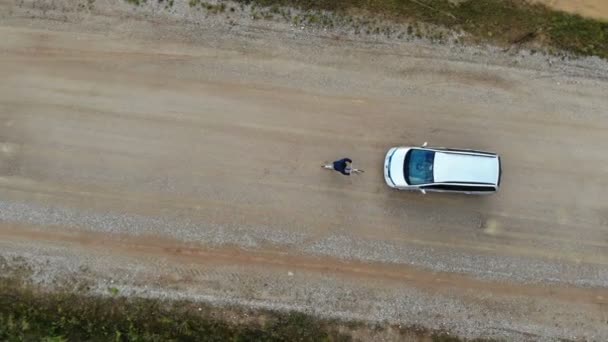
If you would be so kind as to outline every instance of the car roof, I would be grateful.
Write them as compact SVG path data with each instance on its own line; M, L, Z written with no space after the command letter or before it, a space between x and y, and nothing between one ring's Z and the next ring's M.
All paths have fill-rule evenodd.
M499 161L497 155L486 153L462 151L448 151L436 150L433 169L435 183L473 183L497 185L499 177L500 169Z

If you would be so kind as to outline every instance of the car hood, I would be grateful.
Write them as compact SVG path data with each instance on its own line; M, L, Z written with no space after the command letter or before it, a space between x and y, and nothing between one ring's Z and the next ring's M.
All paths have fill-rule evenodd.
M397 148L392 154L390 161L389 168L390 173L389 174L392 181L397 187L408 186L408 185L404 177L404 165L405 157L410 148Z

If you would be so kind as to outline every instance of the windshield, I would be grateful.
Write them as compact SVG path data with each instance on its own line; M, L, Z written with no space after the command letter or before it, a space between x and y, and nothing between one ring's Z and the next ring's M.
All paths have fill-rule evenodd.
M416 149L411 149L406 156L404 166L404 174L409 185L417 185L431 183L433 182L433 169L435 152L431 151Z

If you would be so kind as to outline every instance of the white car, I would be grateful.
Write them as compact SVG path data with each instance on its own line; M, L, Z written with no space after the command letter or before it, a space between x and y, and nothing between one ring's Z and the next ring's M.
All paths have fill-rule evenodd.
M387 153L384 164L384 175L386 183L391 187L402 190L416 190L425 193L430 191L435 192L449 192L471 194L486 194L495 193L499 188L501 177L501 163L500 158L497 154L488 152L470 150L439 148L429 148L425 142L421 147L393 147Z

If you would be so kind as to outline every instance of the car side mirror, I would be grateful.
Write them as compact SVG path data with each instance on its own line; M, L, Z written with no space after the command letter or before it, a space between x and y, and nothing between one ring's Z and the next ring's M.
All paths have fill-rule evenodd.
M424 142L422 145L422 147L427 147L428 143L429 142Z
M423 189L420 189L420 191L424 196L426 193L427 192Z

